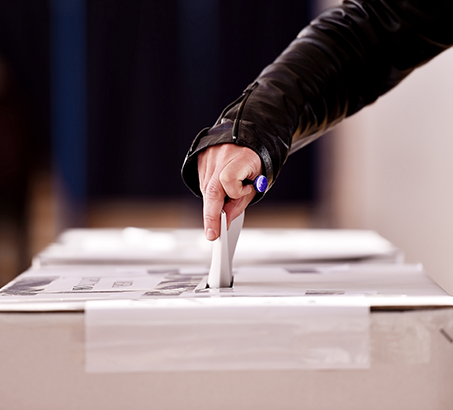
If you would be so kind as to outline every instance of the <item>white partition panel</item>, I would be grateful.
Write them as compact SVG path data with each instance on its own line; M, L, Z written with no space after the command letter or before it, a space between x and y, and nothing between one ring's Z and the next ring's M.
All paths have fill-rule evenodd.
M413 73L397 87L374 104L344 122L334 130L334 135L328 143L333 145L331 156L332 168L329 184L332 196L329 200L333 210L333 221L337 227L373 229L388 239L405 252L407 262L422 262L430 275L449 292L453 291L453 50L449 50Z

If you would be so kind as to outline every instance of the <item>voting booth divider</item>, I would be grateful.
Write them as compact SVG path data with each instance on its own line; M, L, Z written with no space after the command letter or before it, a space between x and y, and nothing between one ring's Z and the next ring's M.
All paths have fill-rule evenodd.
M197 409L383 409L450 409L453 402L453 298L428 277L420 264L404 264L402 252L374 232L346 230L243 229L234 256L232 287L207 287L213 245L205 241L202 230L152 230L127 228L123 230L71 230L34 258L32 267L0 290L1 409L172 409L176 408Z

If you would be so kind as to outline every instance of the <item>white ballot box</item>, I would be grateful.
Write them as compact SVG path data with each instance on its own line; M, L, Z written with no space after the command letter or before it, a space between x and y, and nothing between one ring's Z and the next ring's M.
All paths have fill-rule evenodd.
M0 381L1 391L0 408L11 409L190 409L340 409L355 410L452 409L453 398L453 299L426 276L420 265L388 263L388 264L325 263L289 263L239 266L235 268L233 287L215 290L206 288L207 265L184 264L82 265L50 265L31 268L0 290Z
M209 264L212 250L212 243L206 240L202 229L145 229L129 227L124 229L74 229L64 232L55 243L51 244L34 258L34 266L111 263L120 264L163 263L198 264L202 263ZM235 263L239 265L271 263L276 264L292 262L326 261L402 262L402 253L391 243L373 231L361 230L295 229L254 229L246 228L241 231L235 254Z

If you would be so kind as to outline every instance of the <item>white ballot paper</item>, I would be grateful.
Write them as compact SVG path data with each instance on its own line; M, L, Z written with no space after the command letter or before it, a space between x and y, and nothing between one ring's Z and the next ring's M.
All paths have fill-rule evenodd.
M233 278L232 273L232 262L238 239L243 225L244 217L244 212L241 213L236 219L232 221L229 230L227 228L227 219L226 214L222 209L221 214L221 230L219 238L214 242L213 247L211 265L207 283L209 288L216 288L231 287Z

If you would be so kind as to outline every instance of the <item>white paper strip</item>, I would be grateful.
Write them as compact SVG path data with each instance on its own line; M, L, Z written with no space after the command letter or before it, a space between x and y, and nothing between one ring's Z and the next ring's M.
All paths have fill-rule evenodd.
M228 231L228 245L230 266L232 270L233 264L233 258L235 253L238 240L241 233L244 221L245 213L246 212L242 212L238 217L231 222L230 228Z
M213 247L211 265L208 278L208 286L211 288L219 288L230 287L232 284L232 268L233 258L237 243L243 224L244 216L244 212L234 220L231 222L229 231L227 228L227 219L226 214L222 209L221 216L221 232L219 238L214 242Z
M363 369L369 367L369 309L363 297L314 299L299 297L281 297L245 298L167 299L143 301L119 301L87 302L85 315L86 325L86 371L91 373L208 370L299 369Z

